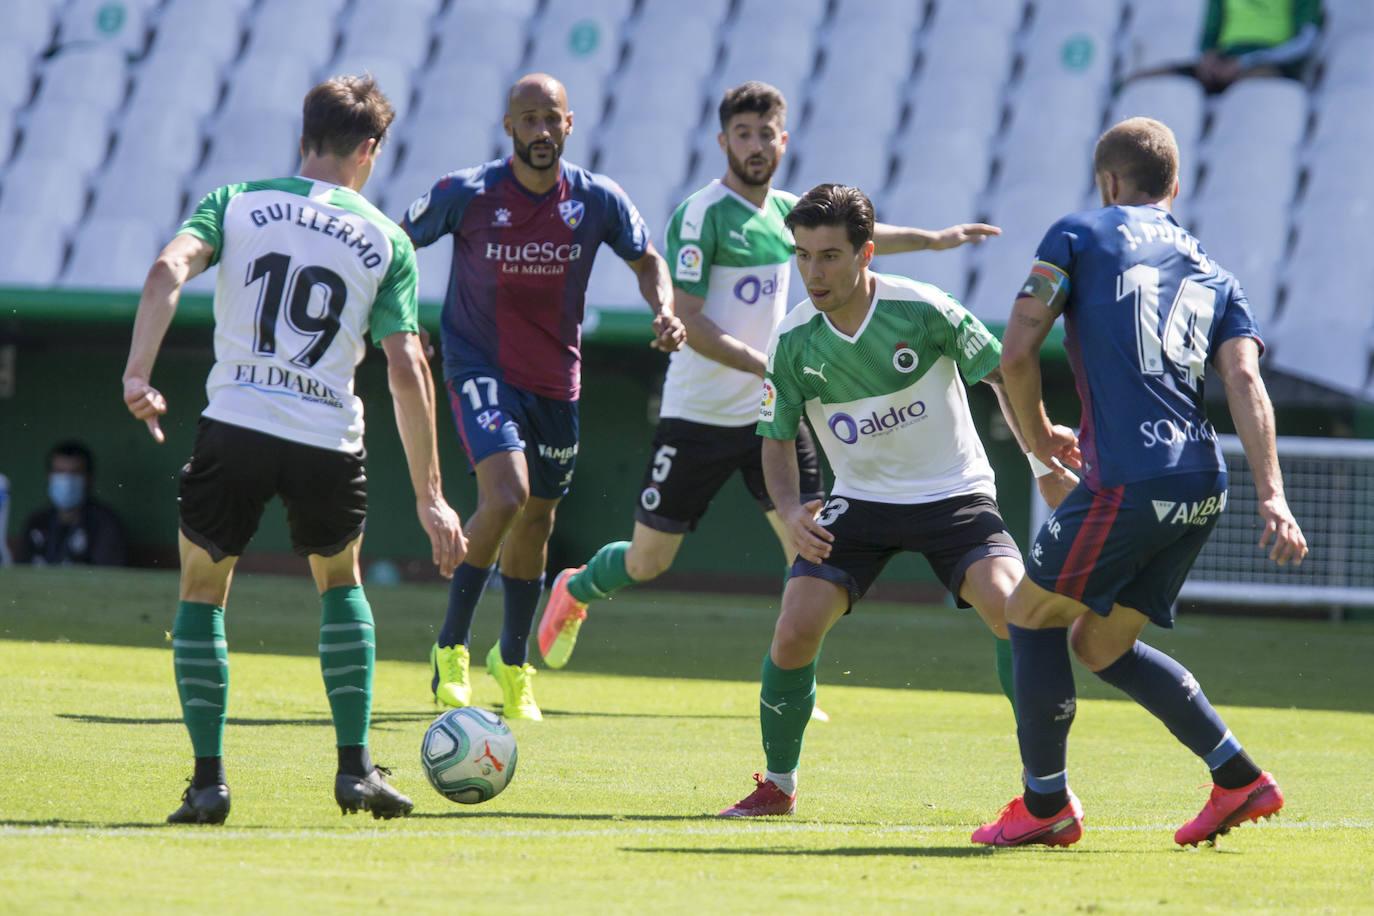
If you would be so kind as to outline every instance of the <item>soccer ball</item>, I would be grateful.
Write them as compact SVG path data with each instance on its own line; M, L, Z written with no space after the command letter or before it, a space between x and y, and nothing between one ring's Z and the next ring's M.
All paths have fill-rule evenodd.
M499 717L484 709L465 707L447 710L429 726L422 743L421 764L432 786L442 795L452 801L464 804L477 804L493 798L506 787L514 774L517 762L516 737Z

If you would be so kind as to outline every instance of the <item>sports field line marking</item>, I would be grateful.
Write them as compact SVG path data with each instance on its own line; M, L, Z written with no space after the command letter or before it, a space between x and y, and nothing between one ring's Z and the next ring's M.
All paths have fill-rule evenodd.
M213 840L230 839L376 839L383 836L401 840L412 838L454 838L534 839L557 837L613 837L783 835L801 833L860 833L865 836L938 834L953 833L965 838L974 825L891 825L879 827L866 825L809 823L763 823L732 820L710 825L585 829L484 830L463 828L461 835L454 829L439 830L398 828L394 833L381 825L371 829L341 830L326 828L287 830L238 830L231 828L176 829L155 825L147 827L87 828L71 826L0 825L0 837L19 836L161 837L174 835L179 839ZM1350 820L1325 822L1267 822L1261 825L1245 825L1247 829L1298 831L1372 829L1374 822ZM1089 822L1084 833L1173 833L1178 824L1092 826Z

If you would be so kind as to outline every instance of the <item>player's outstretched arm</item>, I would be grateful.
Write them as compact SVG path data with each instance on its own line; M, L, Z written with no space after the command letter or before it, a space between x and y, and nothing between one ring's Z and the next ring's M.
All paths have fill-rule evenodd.
M145 280L136 314L128 358L123 374L123 397L128 409L134 417L145 422L153 438L160 443L165 439L157 418L168 409L163 395L150 385L150 379L162 341L176 311L182 286L209 266L214 250L210 244L193 235L183 233L175 236L162 251L152 265Z
M1308 551L1306 540L1287 503L1277 457L1275 424L1272 405L1258 369L1258 344L1252 337L1238 337L1225 340L1219 347L1213 362L1225 388L1229 408L1238 436L1241 440L1256 488L1264 526L1259 542L1261 549L1271 543L1269 558L1281 566L1291 561L1296 565L1300 564Z
M796 554L814 563L820 563L829 556L834 536L816 521L816 515L821 505L819 500L803 504L799 500L800 484L795 439L781 440L763 436L761 460L767 489L776 509L779 518L787 530Z
M653 329L656 337L651 345L660 351L671 352L680 348L686 340L686 331L682 322L674 312L673 290L667 264L650 242L643 256L627 263L636 274L641 294L654 312Z
M1051 509L1056 508L1079 483L1079 478L1060 462L1056 461L1039 470L1033 469L1038 490ZM997 367L981 379L993 389L1003 416L1023 453L1033 454L1022 431L1006 390L1000 367Z
M1000 369L1008 398L1027 450L1045 465L1053 467L1055 460L1071 468L1081 468L1082 460L1076 436L1070 428L1050 423L1042 399L1042 381L1039 353L1052 327L1055 314L1037 298L1023 294L1016 299L1003 339Z
M431 542L433 561L446 579L466 555L467 544L458 515L449 505L443 496L435 430L435 390L418 334L399 332L383 337L382 345L387 358L389 387L392 395L397 425L415 493L418 517Z
M685 327L687 345L702 355L725 366L753 374L762 378L766 374L766 355L726 332L703 313L705 301L702 297L675 287L673 309Z
M936 231L878 223L874 224L875 253L879 255L924 250L943 250L970 243L975 244L983 242L989 237L1002 234L1000 228L988 224L976 223L960 224Z

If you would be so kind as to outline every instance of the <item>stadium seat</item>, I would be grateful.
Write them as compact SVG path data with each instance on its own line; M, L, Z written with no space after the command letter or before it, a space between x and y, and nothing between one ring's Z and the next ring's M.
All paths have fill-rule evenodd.
M409 120L415 123L429 121L442 123L447 120L482 119L489 126L494 121L500 121L506 112L508 92L513 81L509 68L488 66L485 61L475 56L446 58L441 57L417 79L417 98Z
M1041 77L1037 85L1024 85L1010 106L1011 118L1004 132L999 153L999 182L1004 185L1017 185L1043 182L1084 185L1092 176L1092 151L1099 134L1101 102L1100 87L1073 74ZM1056 109L1084 113L1081 118L1054 118L1039 105L1038 100L1052 100Z
M133 71L133 87L124 116L125 120L135 117L135 112L142 112L142 118L157 117L162 110L171 109L187 112L198 120L213 111L220 99L222 85L221 64L212 57L197 54L193 49L175 49L152 53Z
M653 168L665 177L667 186L671 186L685 177L690 157L690 148L676 139L682 132L682 121L663 114L647 117L638 109L618 116L602 127L596 139L599 147L597 169L613 175L634 168L645 162L646 154L652 151Z
M1194 203L1191 210L1197 235L1208 255L1237 276L1246 292L1257 320L1265 323L1274 314L1278 287L1278 266L1284 258L1289 232L1288 223L1289 205L1263 196L1243 194L1237 197L1225 198L1220 196L1204 197Z
M23 124L23 138L19 153L20 158L61 159L76 167L76 174L84 178L107 157L110 135L108 114L102 107L87 103L61 102L31 107Z
M974 278L963 302L966 307L984 323L1001 324L1007 321L1017 294L1028 275L1044 230L1048 228L1048 222L1039 232L1032 234L1007 234L983 244L967 256L975 265Z
M880 195L889 182L891 168L891 158L886 145L878 142L864 143L834 142L831 138L818 136L798 157L791 181L800 194L821 183L834 183L850 185L859 188L872 198Z
M680 201L673 195L680 176L670 176L656 168L629 167L622 169L610 169L605 172L624 189L640 213L650 231L652 239L661 252L664 245L664 231L673 210Z
M451 6L435 25L435 33L439 43L431 69L444 68L450 72L455 68L465 67L468 72L487 70L498 73L502 82L508 85L512 80L512 72L524 57L527 40L527 18L468 8L460 13L457 6ZM482 55L470 54L473 47L482 49Z
M935 285L948 294L962 301L968 289L970 272L967 253L961 248L955 250L936 252L925 251L883 255L877 257L872 263L874 270L880 273L895 274Z
M33 94L34 80L32 72L32 56L28 47L18 40L4 36L0 32L0 111L7 114L28 104Z
M971 130L955 130L943 133L908 134L893 147L897 152L897 169L892 190L894 194L908 186L926 188L935 185L945 185L955 189L961 194L966 190L976 194L986 186L989 175L988 151L985 141ZM957 222L970 221L975 213L968 211Z
M273 54L289 55L315 70L334 58L338 35L335 20L338 5L330 0L308 3L303 7L293 3L268 1L251 17L245 53L255 60ZM302 28L302 23L312 23L312 28Z
M111 168L117 163L148 163L150 167L179 178L200 163L205 147L196 113L168 106L154 111L145 108L131 109L119 123L115 145L111 160Z
M150 266L167 240L163 235L163 227L141 218L126 216L122 217L95 217L82 222L73 236L71 253L59 283L65 287L140 290Z
M55 5L41 0L34 2L16 2L0 3L0 36L23 47L29 57L44 53L52 47L56 25L54 10Z
M836 0L834 11L826 29L829 41L834 41L836 35L849 30L868 33L870 40L886 45L891 40L890 35L902 35L908 38L921 26L925 11L921 3L894 3L876 4L869 0Z
M1299 143L1305 133L1308 117L1309 102L1306 88L1297 81L1279 78L1241 80L1216 98L1206 139L1207 151L1225 148L1240 150L1258 146L1268 147L1281 146L1291 150Z
M1267 361L1269 365L1286 373L1356 396L1361 396L1368 386L1371 349L1368 321L1351 318L1349 312L1344 315L1328 316L1323 321L1313 321L1305 315L1282 321L1275 328ZM1366 285L1363 298L1341 300L1353 306L1349 311L1354 312L1362 308L1367 314L1370 304ZM1304 305L1328 290L1321 290L1302 296Z
M618 119L626 112L635 116L644 108L643 99L652 99L654 110L671 113L676 122L674 136L697 126L706 107L705 86L707 70L711 62L704 57L695 58L675 55L665 59L659 49L640 40L632 45L625 66L615 74L613 108Z
M1323 0L1324 20L1324 29L1327 35L1343 35L1352 33L1374 31L1374 7L1365 0Z
M432 42L428 18L420 15L399 15L393 0L356 0L349 8L343 23L340 56L347 57L360 53L382 53L420 65L427 61Z
M110 165L99 175L95 183L95 194L89 214L92 218L121 218L136 214L144 218L164 236L163 241L169 240L182 219L187 215L180 173L171 173L151 160L123 159L117 153Z
M306 93L316 82L314 68L306 61L272 51L246 54L226 77L228 91L219 110L222 115L231 113L239 115L257 112L268 112L274 114L290 114L299 121L301 110L301 101Z
M74 0L64 11L59 24L57 39L60 48L100 45L132 57L143 55L147 42L147 14L156 4L156 0Z
M617 67L620 59L622 16L612 11L608 13L583 9L576 4L552 5L541 17L534 31L534 42L525 66L528 71L550 73L567 83L569 77L576 79L576 74L591 73L602 79Z
M1062 217L1082 208L1083 196L1082 188L1086 183L1086 175L1083 181L1056 186L1046 182L1014 186L999 186L986 202L986 210L990 221L1002 228L1006 239L1019 239L1032 238L1036 244L1052 224ZM1007 245L980 246L984 253L1002 249Z
M238 54L242 41L243 10L232 3L205 3L200 0L170 0L157 20L155 34L149 54L153 56L192 49L199 55L220 64L226 63Z
M1374 83L1374 29L1346 34L1327 33L1333 36L1322 66L1321 88L1323 92L1350 87L1367 87Z
M1315 127L1310 142L1309 151L1346 145L1368 149L1374 142L1374 118L1352 116L1353 113L1374 111L1374 79L1363 85L1324 90L1314 97L1315 109Z
M36 223L50 221L64 228L72 226L84 213L87 203L87 184L81 177L84 167L79 163L63 159L59 154L34 157L19 156L0 177L0 214L34 219Z
M644 308L646 327L649 321L647 307L639 290L637 275L610 249L603 248L597 256L587 286L586 301L588 308Z
M61 105L70 102L84 103L101 109L107 113L112 112L123 104L128 84L127 67L123 51L115 48L102 46L65 48L46 62L40 72L40 83L36 99L36 103Z
M1075 79L1089 84L1101 97L1108 87L1113 67L1115 14L1110 11L1115 4L1108 2L1088 6L1078 5L1083 9L1101 9L1096 18L1081 14L1069 15L1070 11L1055 4L1040 4L1036 17L1024 38L1021 51L1022 60L1021 85L1018 95L1024 105L1031 100L1062 110L1052 91Z
M817 26L826 15L827 0L737 0L735 15L735 25L743 29L755 25L767 28L771 26L786 28L799 21L811 27Z
M16 215L5 212L0 201L0 238L7 239L7 244L0 246L0 285L46 287L54 285L61 270L66 250L64 235L64 224L45 218L45 211Z
M853 97L881 86L900 92L903 83L912 72L916 59L916 30L910 24L898 21L884 27L876 25L866 17L840 18L837 23L824 29L823 64L815 88L839 85ZM905 8L907 4L894 4L893 9Z
M916 226L934 230L956 224L977 221L979 214L978 200L982 189L982 182L963 184L950 180L937 171L926 173L911 173L904 170L886 192L872 199L879 221L892 224Z
M210 148L203 168L216 168L222 164L251 162L267 168L269 174L253 175L252 178L274 177L293 167L298 162L301 131L300 116L282 113L227 111L218 119L210 133ZM248 175L235 180L250 180Z
M663 7L650 3L627 28L627 39L632 51L639 49L638 58L645 60L651 59L674 68L702 73L706 72L714 63L719 42L717 26L720 18L712 19L707 12L694 9L693 17L685 18L678 15L668 16L652 12Z
M15 115L7 109L0 108L0 164L8 161L15 145L16 135Z
M910 100L913 105L913 114L903 135L916 137L929 133L945 133L959 129L970 130L989 143L1001 124L1005 83L1011 66L1010 44L967 29L947 34L947 41L923 41L919 68Z
M491 140L491 117L466 116L448 121L410 120L409 129L404 135L405 159L382 165L382 171L403 170L424 170L436 178L446 172L487 161L495 155Z
M822 78L816 81L809 96L804 128L811 136L818 132L839 142L852 142L885 144L897 127L899 118L905 105L903 87L898 81L876 80L869 85L849 80L834 80Z
M1145 71L1193 61L1199 56L1200 36L1207 0L1135 0L1130 7L1129 17L1121 45L1120 74L1124 79Z
M295 173L295 168L281 166L279 161L259 155L242 158L209 160L193 175L188 178L183 186L186 192L186 216L194 211L206 194L222 186L258 180L287 177Z
M689 22L695 20L714 28L719 25L731 6L731 0L700 0L691 4L692 16L683 17L683 8L679 0L641 0L640 9L635 21L637 29L652 29L655 34L667 34L678 26L688 26Z
M1019 28L1025 17L1027 5L1024 0L938 0L928 26L927 46L933 40L943 40L946 31L952 28L960 31L970 28L982 29L990 42L997 42L1008 37Z
M1131 117L1141 116L1153 118L1167 124L1173 131L1179 146L1181 163L1184 170L1195 170L1198 163L1198 150L1204 122L1205 96L1199 83L1194 78L1175 75L1163 75L1129 81L1111 102L1106 123L1110 125Z

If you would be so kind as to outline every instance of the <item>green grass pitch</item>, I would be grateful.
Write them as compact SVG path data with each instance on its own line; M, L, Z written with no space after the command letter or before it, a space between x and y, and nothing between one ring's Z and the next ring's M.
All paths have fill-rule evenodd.
M1070 748L1070 778L1087 811L1084 839L1069 849L990 850L969 845L968 833L1019 791L1012 713L996 688L991 638L971 614L946 607L865 603L828 638L818 674L820 702L834 720L807 730L797 816L760 822L720 821L713 814L747 793L762 762L757 719L758 670L776 615L776 599L633 591L593 607L572 665L534 681L547 721L512 723L520 743L519 772L503 795L479 807L454 806L429 789L417 761L421 735L436 713L428 693L427 649L446 602L442 586L370 587L379 641L372 753L416 803L414 817L387 822L340 814L332 799L333 738L315 652L318 603L306 578L239 577L227 611L232 683L225 753L234 806L224 828L167 826L190 768L190 747L179 717L166 636L175 610L175 575L148 571L12 570L0 572L0 913L426 913L500 910L511 913L1374 913L1374 624L1247 620L1185 615L1174 632L1146 636L1190 667L1255 759L1278 776L1288 801L1280 818L1236 829L1216 848L1178 849L1171 834L1205 802L1207 771L1151 717L1079 668L1080 705ZM500 595L488 595L479 614L472 653L480 661L500 626ZM475 667L475 702L494 705L495 683Z

